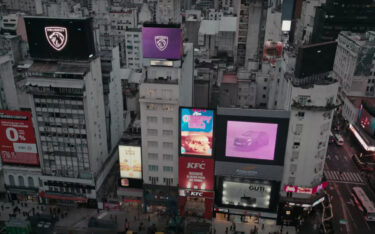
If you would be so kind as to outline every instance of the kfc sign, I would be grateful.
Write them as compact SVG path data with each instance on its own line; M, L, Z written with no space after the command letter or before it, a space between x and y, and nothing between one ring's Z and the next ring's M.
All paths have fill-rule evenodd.
M198 158L188 157L179 157L179 187L184 189L207 190L213 190L214 165L213 159ZM199 196L199 193L194 193L193 197L194 196Z
M187 164L187 168L188 168L199 169L197 168L204 170L205 168L205 163L194 163L190 162Z
M200 197L213 198L214 196L214 192L208 191L198 191L192 190L180 189L179 192L179 196L186 197Z
M306 194L314 194L325 188L328 184L328 182L326 181L313 188L307 188L295 186L292 186L288 185L284 186L284 191L287 192L299 193Z

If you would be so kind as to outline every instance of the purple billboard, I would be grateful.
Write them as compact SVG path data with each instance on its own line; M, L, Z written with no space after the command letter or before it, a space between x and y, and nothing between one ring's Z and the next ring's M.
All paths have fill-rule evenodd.
M147 27L142 27L142 39L143 57L146 58L171 59L180 59L182 54L181 29L179 28L169 28Z
M274 160L274 156L276 143L277 130L278 126L277 124L269 123L249 122L235 121L228 121L227 124L226 149L226 157L233 157L253 159L270 160Z

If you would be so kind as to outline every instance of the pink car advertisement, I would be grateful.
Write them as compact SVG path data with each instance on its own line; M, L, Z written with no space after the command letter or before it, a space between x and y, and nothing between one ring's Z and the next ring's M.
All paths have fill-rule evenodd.
M227 124L226 149L226 156L229 157L245 158L249 159L274 160L274 157L276 142L277 131L278 125L273 123L245 122L239 121L228 121Z

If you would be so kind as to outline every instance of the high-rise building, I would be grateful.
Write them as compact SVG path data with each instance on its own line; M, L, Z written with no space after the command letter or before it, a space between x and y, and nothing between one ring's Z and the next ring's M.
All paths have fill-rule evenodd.
M302 7L301 19L297 20L297 28L294 40L297 45L330 41L336 40L341 30L342 31L348 31L362 33L373 30L375 29L375 6L372 0L357 1L355 0L317 0L313 1L304 1Z
M26 21L30 54L34 61L32 65L26 71L26 79L22 81L22 85L28 93L32 111L42 174L41 178L40 195L47 202L53 199L57 202L70 203L82 202L92 206L96 206L97 193L114 162L109 156L109 150L107 144L107 137L102 76L100 58L96 57L95 44L92 29L92 21L88 19L58 19L30 17L24 20ZM51 39L55 35L60 36L61 44Z
M156 4L156 23L160 24L181 23L181 16L180 12L181 12L180 6L181 4L181 0L158 0Z
M5 109L10 110L17 110L19 107L18 102L17 91L16 89L14 75L12 67L12 63L10 58L7 54L5 55L0 56L0 109L3 110Z
M141 29L135 28L130 28L125 31L125 37L126 49L125 47L126 55L126 64L127 68L136 69L141 69L143 65L142 46L142 38Z
M178 138L179 106L191 106L193 99L193 45L189 43L182 45L180 27L164 26L156 27L152 25L147 25L142 28L143 62L145 79L140 85L140 91L139 98L141 114L142 158L143 178L144 188L147 194L144 199L145 206L148 210L153 209L154 205L158 204L162 204L173 212L177 212L177 207L172 206L170 202L174 200L176 203L178 176ZM169 35L158 40L164 40L157 43L154 42L157 35ZM165 40L169 40L168 45L163 44Z

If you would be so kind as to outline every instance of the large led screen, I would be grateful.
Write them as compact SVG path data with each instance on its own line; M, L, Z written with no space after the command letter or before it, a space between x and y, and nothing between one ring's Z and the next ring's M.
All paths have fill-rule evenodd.
M213 142L213 131L214 111L212 110L201 109L181 108L180 114L181 132L181 136L180 140L181 142L180 155L191 155L208 156L212 156Z
M368 133L373 136L375 135L375 123L374 118L366 109L363 104L362 104L359 111L359 123L362 128Z
M0 113L0 148L2 161L3 163L18 164L35 165L39 165L39 160L38 156L35 136L32 121L32 117L30 112L28 112L1 110Z
M273 123L246 122L240 121L228 121L227 124L226 147L226 157L234 157L250 159L274 160L277 133L278 125Z
M91 18L83 19L72 19L33 17L25 17L25 22L30 54L31 58L42 59L49 59L53 60L57 59L76 60L86 60L94 56L95 56L95 49L93 33L92 20Z
M245 207L262 208L269 208L270 204L271 193L272 187L271 185L263 184L242 182L226 181L224 179L223 183L222 200L222 204L229 205Z
M137 146L119 146L119 154L120 174L121 178L127 178L142 179L142 174L141 153L141 148Z
M212 159L193 157L179 157L179 187L187 189L208 190L213 190L214 184L213 179L214 181L214 160Z
M156 27L142 27L142 39L143 57L147 58L166 59L175 59L177 60L181 58L182 50L182 37L180 28Z

